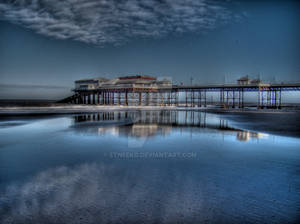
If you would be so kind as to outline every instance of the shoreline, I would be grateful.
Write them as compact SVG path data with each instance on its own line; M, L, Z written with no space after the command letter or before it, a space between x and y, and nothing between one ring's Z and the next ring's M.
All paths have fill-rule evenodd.
M186 107L164 106L112 106L92 105L94 106L86 105L54 105L52 106L34 106L26 107L22 106L6 107L0 107L0 120L7 120L28 118L32 119L37 118L42 118L48 116L53 116L81 114L102 112L123 111L195 111L217 114L224 117L224 118L232 123L233 127L245 130L246 131L261 132L274 135L290 137L300 138L300 110L292 110L282 109L278 110L274 109L258 109L260 110L246 108L242 109L225 109L208 106L200 108L196 107Z
M232 108L228 109L220 108L212 106L202 107L195 107L173 106L117 106L89 105L53 105L49 106L0 106L0 116L34 115L41 114L49 115L54 114L63 114L86 113L90 113L110 111L127 111L138 110L142 111L151 110L162 110L185 111L198 111L211 113L226 114L237 114L248 113L271 114L282 114L291 113L291 114L300 112L300 110L290 109L271 109L239 108Z

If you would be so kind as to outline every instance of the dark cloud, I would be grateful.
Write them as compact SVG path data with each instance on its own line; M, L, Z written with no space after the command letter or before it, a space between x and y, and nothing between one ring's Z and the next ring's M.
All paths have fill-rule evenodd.
M70 39L99 45L103 45L108 43L115 44L121 44L129 41L134 38L160 38L172 33L203 32L213 29L220 23L225 23L234 17L228 8L222 3L214 1L204 0L144 0L146 1L132 0L67 0L63 1L51 0L16 0L14 1L3 1L0 5L0 19L24 26L33 30L41 34L59 39Z

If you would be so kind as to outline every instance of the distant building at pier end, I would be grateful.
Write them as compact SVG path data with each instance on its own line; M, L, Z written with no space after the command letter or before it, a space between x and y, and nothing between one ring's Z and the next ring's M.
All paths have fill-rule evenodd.
M237 84L240 85L250 85L252 84L257 85L262 84L261 80L259 78L257 79L250 79L248 75L241 77L237 80Z

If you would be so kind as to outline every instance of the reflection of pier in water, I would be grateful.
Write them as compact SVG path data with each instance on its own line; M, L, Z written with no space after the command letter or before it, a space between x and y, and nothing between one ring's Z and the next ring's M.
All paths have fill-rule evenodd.
M231 127L226 119L223 119L216 115L195 111L116 111L114 112L102 112L78 115L74 116L74 123L73 127L80 131L97 133L101 135L111 134L116 135L121 135L140 138L147 138L153 136L160 135L164 136L171 132L172 129L179 129L182 131L190 131L191 133L195 133L203 131L207 132L212 131L220 131L224 134L236 135L236 138L241 141L247 141L250 139L258 139L267 135L265 134L247 131Z

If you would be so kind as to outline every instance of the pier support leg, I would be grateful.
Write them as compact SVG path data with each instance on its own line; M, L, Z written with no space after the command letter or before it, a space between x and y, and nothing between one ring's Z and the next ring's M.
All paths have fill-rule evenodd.
M88 99L88 104L91 104L91 99L90 94L87 95Z
M279 94L279 104L278 108L281 109L281 101L282 95L281 93L282 91L280 87Z
M92 94L93 98L93 104L96 104L96 94L94 93Z
M258 97L257 104L257 108L258 110L261 106L260 100L261 98L261 90L262 89L258 88Z
M189 91L185 90L186 100L185 106L188 107L188 92Z
M241 95L242 94L241 98L242 104L242 108L244 108L244 89L240 90L242 91Z
M160 105L163 106L164 106L164 94L162 91L160 94Z
M226 97L227 99L226 100L226 104L228 108L229 106L229 90L227 90L226 93Z
M131 105L136 106L135 92L132 92L131 95Z
M105 104L110 105L110 101L111 103L110 98L110 92L108 90L107 95L107 103Z
M241 108L241 91L239 88L238 93L238 108Z
M201 107L202 105L202 91L200 90L198 94L199 94L198 97L198 107Z
M139 94L139 106L142 106L142 92L137 93Z
M232 108L235 108L235 92L233 89L232 94L233 94L232 97Z
M146 92L146 106L149 106L149 92Z
M195 106L194 101L194 90L192 90L192 107L194 107Z
M220 91L220 107L224 107L223 106L224 101L223 103L224 100L224 93L223 95L224 91L222 88Z
M204 90L204 107L207 107L207 97L206 90Z
M278 109L277 104L278 106L277 101L277 94L278 90L276 88L275 92L274 101L274 106L277 110Z
M125 106L128 106L128 91L126 91L125 94Z

